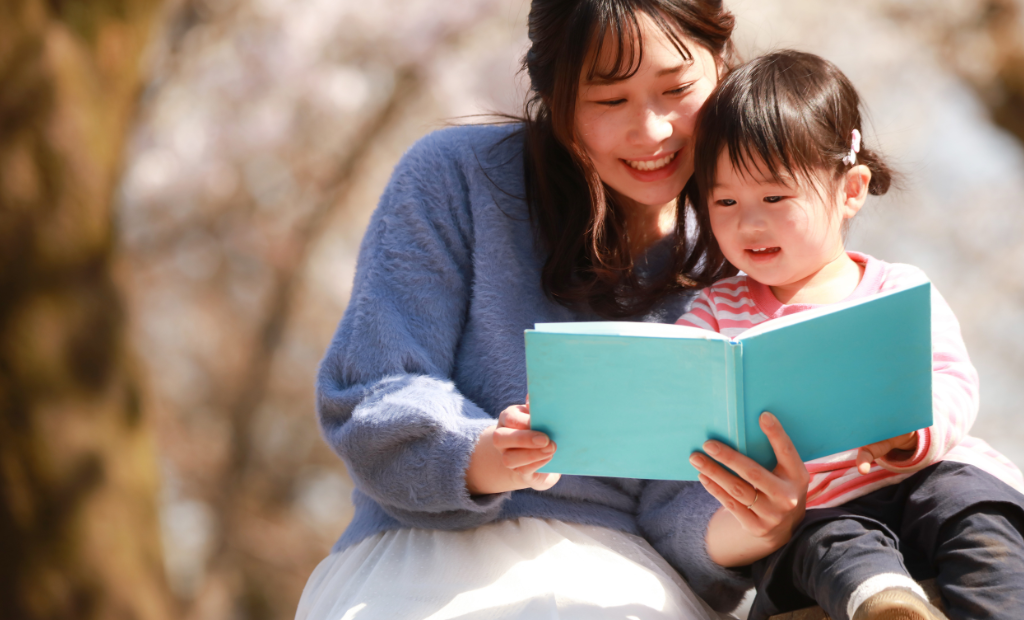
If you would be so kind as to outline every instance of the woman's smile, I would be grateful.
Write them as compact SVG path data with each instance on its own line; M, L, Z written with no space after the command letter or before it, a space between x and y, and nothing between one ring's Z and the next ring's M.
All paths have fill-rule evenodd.
M624 163L632 177L641 182L656 182L673 176L677 171L681 158L677 157L679 150L671 153L651 158L633 160L627 159L619 160Z

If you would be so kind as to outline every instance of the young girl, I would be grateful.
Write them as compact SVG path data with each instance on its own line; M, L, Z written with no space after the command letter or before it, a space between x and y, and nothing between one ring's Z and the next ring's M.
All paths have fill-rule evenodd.
M1008 618L1024 614L1024 482L1016 467L982 441L966 435L978 411L978 375L968 359L955 316L937 291L932 300L934 425L915 433L806 463L810 476L805 517L786 545L752 564L757 593L750 618L757 619L818 603L835 619L945 619L928 601L915 580L935 577L950 618ZM730 265L743 273L706 288L679 322L733 336L762 322L825 304L860 298L925 282L925 274L913 266L889 263L844 248L844 230L869 194L885 194L892 178L888 166L862 143L859 97L846 77L832 64L811 54L783 51L760 58L729 75L707 101L696 128L695 183L691 196L710 268ZM702 455L693 455L704 485L729 511L720 515L748 528L764 509L757 486L742 482ZM709 526L708 549L715 549L720 530Z

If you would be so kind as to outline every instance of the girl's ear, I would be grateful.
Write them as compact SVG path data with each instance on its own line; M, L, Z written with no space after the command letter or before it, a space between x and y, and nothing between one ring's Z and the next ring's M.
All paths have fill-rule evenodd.
M841 214L844 219L850 219L854 217L863 205L867 197L871 178L871 171L866 165L855 165L846 173L840 197L842 201L841 208Z

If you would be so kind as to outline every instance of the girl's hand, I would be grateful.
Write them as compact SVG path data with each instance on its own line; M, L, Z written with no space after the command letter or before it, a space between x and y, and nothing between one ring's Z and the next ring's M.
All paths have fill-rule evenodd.
M752 460L719 442L711 440L704 444L705 450L715 461L700 453L691 454L690 462L698 469L700 482L724 507L712 517L707 534L708 553L712 560L723 566L743 566L764 557L783 546L791 537L794 530L804 516L809 475L797 451L775 416L764 412L759 421L776 454L778 465L771 473ZM715 460L730 468L736 475L729 472Z
M878 458L884 457L894 450L916 452L919 434L915 431L910 433L871 444L859 449L856 459L858 472L863 475L868 474L872 464Z
M557 446L543 433L530 430L529 403L506 408L499 416L497 424L484 430L473 453L466 475L466 485L472 495L497 493L528 488L540 491L550 489L559 479L561 474L537 473L538 469L551 460Z

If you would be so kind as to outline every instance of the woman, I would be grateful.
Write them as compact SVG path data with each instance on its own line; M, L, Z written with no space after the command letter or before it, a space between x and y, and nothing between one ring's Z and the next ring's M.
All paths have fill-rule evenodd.
M557 447L529 427L522 335L533 323L607 318L668 322L686 310L694 286L710 283L720 275L687 245L685 211L678 201L693 171L692 134L696 113L732 60L732 16L715 0L533 0L529 22L531 46L525 60L534 95L522 125L460 127L435 133L418 142L400 162L365 235L349 306L320 369L318 407L323 434L346 463L356 485L354 521L309 580L299 607L298 618L709 618L734 607L750 583L736 567L781 546L803 514L807 475L778 424L764 426L786 468L770 473L722 446L711 455L757 485L758 489L705 459L707 482L734 512L755 500L765 516L741 524L698 484L537 474ZM736 532L730 548L706 548L708 524Z

